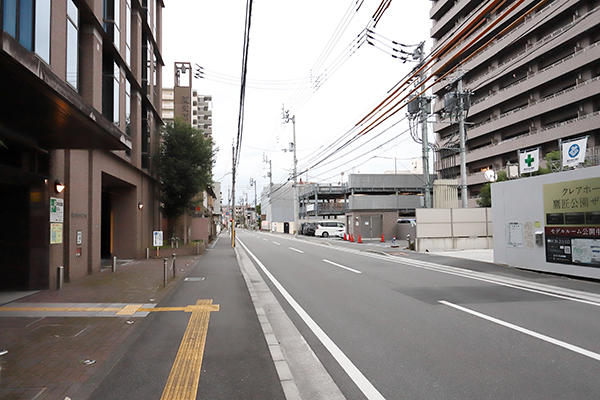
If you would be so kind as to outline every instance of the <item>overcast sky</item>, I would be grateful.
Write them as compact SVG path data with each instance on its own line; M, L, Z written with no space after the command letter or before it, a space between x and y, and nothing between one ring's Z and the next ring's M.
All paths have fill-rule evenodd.
M292 152L284 152L292 141L292 123L283 124L282 103L296 119L298 171L306 171L301 177L303 181L337 184L350 173L381 173L395 170L408 170L411 158L421 156L421 146L411 139L406 120L390 127L405 117L406 110L399 112L384 125L362 137L352 145L311 169L329 153L328 146L342 138L346 141L351 128L379 103L396 83L416 66L414 62L403 62L390 56L390 40L407 45L413 45L425 40L427 54L430 49L429 31L431 24L428 16L431 3L427 1L394 0L374 29L376 47L364 42L364 31L382 0L254 0L251 24L244 126L236 188L236 204L247 192L249 204L254 202L254 188L249 185L251 178L257 181L258 203L262 189L269 184L267 159L271 161L274 183L284 183L289 179L293 166ZM222 182L223 202L227 203L227 193L231 186L232 144L237 134L246 0L172 0L165 2L163 13L163 86L173 87L173 63L186 61L203 66L205 79L194 79L193 86L199 93L213 96L213 137L219 149L216 166L213 172L214 180ZM410 53L414 47L396 47Z

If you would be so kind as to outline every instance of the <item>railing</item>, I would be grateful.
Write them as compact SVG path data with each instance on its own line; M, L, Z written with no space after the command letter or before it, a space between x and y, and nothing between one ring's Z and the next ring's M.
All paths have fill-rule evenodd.
M556 92L551 95L538 100L532 102L526 105L512 110L508 112L479 123L473 125L467 129L469 131L478 128L482 126L506 117L523 110L545 102L568 93L597 81L600 80L600 77L596 77L569 88Z
M559 65L560 65L584 53L589 51L598 46L600 42L597 42L572 54L536 72L530 73L524 78L513 83L503 88L498 91L481 98L471 103L471 107L482 102L503 92L523 82L535 77L540 74L548 71Z
M497 66L480 75L479 75L472 80L466 83L466 87L471 87L476 82L487 76L496 69L498 69L507 64L511 63L516 59L527 53L532 51L545 44L559 35L572 28L580 20L576 20L552 32L528 47L524 50L514 55ZM508 34L488 46L482 51L476 54L471 61L478 57L497 44L511 36L527 23L524 23L514 29ZM595 9L589 12L591 13L597 11ZM540 13L546 9L544 8Z

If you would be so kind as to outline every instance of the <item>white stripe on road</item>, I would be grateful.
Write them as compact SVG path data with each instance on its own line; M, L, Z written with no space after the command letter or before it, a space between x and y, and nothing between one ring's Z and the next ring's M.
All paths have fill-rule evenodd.
M352 362L305 311L276 279L253 253L246 247L242 241L238 239L239 243L243 246L246 251L254 260L261 269L297 313L303 320L330 353L368 399L379 400L386 400L376 388L375 388Z
M452 307L456 309L500 325L517 331L528 335L545 341L572 351L596 360L600 362L600 354L576 346L524 328L504 321L455 304L445 301L439 301L439 303Z
M347 270L355 273L359 274L363 273L361 271L344 266L334 262L324 259L323 260L323 261L330 264Z
M276 245L282 245L280 243L274 241L272 242Z
M289 247L289 249L295 251L299 253L304 253L304 251L291 247Z
M268 241L268 239L264 238L263 239L264 241Z

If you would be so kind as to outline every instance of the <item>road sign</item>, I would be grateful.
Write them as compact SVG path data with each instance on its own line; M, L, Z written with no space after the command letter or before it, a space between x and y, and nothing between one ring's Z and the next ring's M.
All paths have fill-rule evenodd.
M153 246L155 247L159 247L163 246L163 232L161 231L153 231Z

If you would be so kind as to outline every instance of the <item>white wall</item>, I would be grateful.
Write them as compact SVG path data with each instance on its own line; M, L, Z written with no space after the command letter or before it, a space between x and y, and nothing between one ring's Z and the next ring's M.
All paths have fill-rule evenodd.
M535 231L543 231L546 225L544 210L543 185L553 183L600 177L600 166L592 167L495 183L491 185L493 219L494 223L493 231L494 241L494 262L520 268L570 275L600 279L600 268L546 262L545 237L541 245L535 243ZM523 247L514 247L508 244L506 222L522 223L524 227ZM597 209L600 211L600 202Z
M459 208L435 209L416 209L417 224L416 235L416 251L445 250L487 249L492 247L491 233L492 229L492 221L491 208Z

